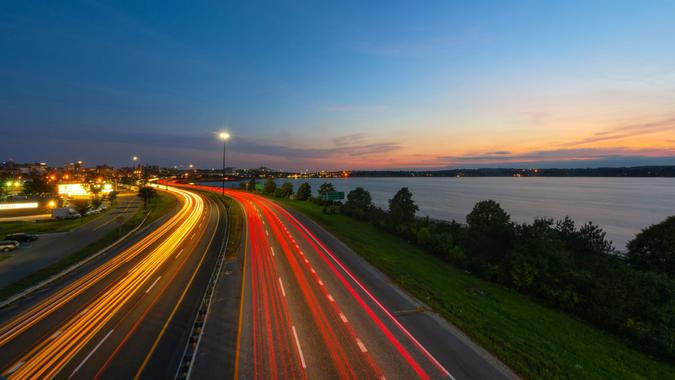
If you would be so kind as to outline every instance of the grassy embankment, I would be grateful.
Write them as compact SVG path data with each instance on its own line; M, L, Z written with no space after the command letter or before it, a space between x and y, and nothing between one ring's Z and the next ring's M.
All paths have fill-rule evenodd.
M237 255L241 242L243 231L243 211L240 205L230 197L225 197L224 202L229 211L229 224L230 222L228 233L228 242L226 250L226 256L232 257Z
M110 232L98 240L88 245L82 249L70 255L51 265L41 269L23 278L18 281L0 289L0 300L5 299L58 273L81 260L111 244L139 225L148 213L148 217L143 224L148 224L169 212L176 206L178 200L174 196L164 192L158 192L156 197L150 202L147 209L141 208L127 221L118 228ZM81 225L78 218L77 225Z
M675 378L675 366L637 351L613 335L603 332L584 322L542 305L516 291L484 281L450 265L397 237L369 224L356 221L345 216L324 214L319 206L308 202L281 200L280 202L301 212L314 219L358 253L389 276L394 282L424 302L525 378L571 379L656 379Z

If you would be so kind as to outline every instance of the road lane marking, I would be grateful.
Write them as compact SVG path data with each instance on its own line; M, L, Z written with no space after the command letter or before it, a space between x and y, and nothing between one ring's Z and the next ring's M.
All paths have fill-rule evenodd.
M24 363L25 365L25 361L20 361L10 369L7 373L7 375L10 375L17 371Z
M194 232L190 238L191 241L195 236L195 233Z
M308 258L307 260L306 258L304 259L305 263L309 264Z
M268 237L269 235L269 233L266 229L265 232Z
M161 278L161 276L159 276L146 291L145 294L146 292L146 294L150 292L151 290L157 283Z
M341 319L344 323L348 323L348 320L345 315L341 312L340 311L339 315Z
M356 338L357 345L358 345L361 351L365 353L366 352L368 351L364 344L363 343L359 338Z
M69 379L73 377L73 376L86 362L94 353L104 342L111 334L114 330L112 328L103 338L83 360L75 369L71 374L69 377Z
M275 252L273 248L274 247L270 247L272 255L273 256L275 256Z
M311 272L314 274L317 272L313 269L315 268L310 268Z
M178 258L182 253L184 250L185 249L181 249L177 255L175 257L177 260Z
M279 277L278 280L281 288L282 294L285 298L286 295L282 281L281 277Z
M328 294L328 298L330 302L334 302L334 299L331 294Z
M319 278L318 283L322 286L324 286L324 284L322 280L320 279Z
M48 339L52 340L58 337L62 332L62 330L59 330L57 331Z
M298 336L296 331L295 326L292 326L292 330L294 335L295 340L298 350L300 356L301 362L303 368L306 369L306 365L304 357L300 344Z

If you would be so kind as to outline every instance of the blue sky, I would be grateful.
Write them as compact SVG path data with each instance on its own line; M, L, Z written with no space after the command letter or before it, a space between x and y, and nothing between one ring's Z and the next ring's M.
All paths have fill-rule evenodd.
M125 164L134 153L147 162L169 165L219 166L221 148L214 133L225 128L232 134L229 161L238 168L265 165L289 169L412 168L495 166L583 166L675 163L675 2L573 1L557 4L550 2L424 2L310 2L296 1L227 3L223 2L83 2L23 1L0 4L0 129L0 159L60 163L77 160L95 163Z

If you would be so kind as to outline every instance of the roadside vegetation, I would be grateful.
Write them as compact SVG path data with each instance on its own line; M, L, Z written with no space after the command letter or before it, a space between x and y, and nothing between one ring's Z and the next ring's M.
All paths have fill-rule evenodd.
M237 256L241 242L244 227L243 225L244 221L242 207L230 197L225 197L224 200L225 205L229 212L230 223L228 233L228 242L226 250L226 256L230 257Z
M161 192L157 192L148 202L146 208L141 208L128 220L115 229L96 241L51 265L41 269L23 278L18 281L0 289L0 300L3 300L43 281L82 260L113 243L138 226L145 218L144 225L148 225L162 216L174 209L178 202L177 198L167 193ZM82 224L78 218L75 222L79 225Z
M292 200L280 198L282 202L312 217L404 288L425 302L526 378L675 378L675 283L672 277L674 218L643 231L628 246L628 256L619 255L598 226L588 223L578 227L569 218L559 221L541 219L529 224L518 224L494 201L478 202L463 224L415 217L417 208L409 191L404 187L392 198L386 211L373 206L369 192L359 188L349 193L345 204L326 201L308 196L309 184L303 184ZM321 190L332 191L332 186L325 184Z

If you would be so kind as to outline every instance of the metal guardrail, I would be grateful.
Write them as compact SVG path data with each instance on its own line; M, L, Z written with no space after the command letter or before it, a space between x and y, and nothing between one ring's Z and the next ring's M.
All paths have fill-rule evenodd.
M189 379L193 367L195 355L197 352L202 338L204 327L206 323L215 288L218 282L224 264L229 238L230 214L230 208L226 206L227 212L227 224L226 233L221 244L221 248L213 271L210 276L209 281L193 323L189 338L183 353L181 361L175 376L177 380Z

